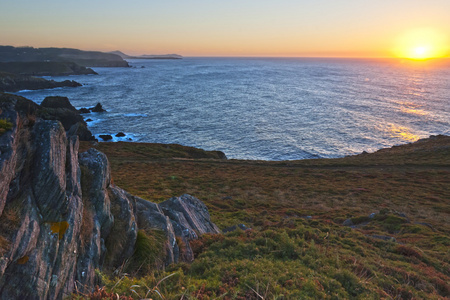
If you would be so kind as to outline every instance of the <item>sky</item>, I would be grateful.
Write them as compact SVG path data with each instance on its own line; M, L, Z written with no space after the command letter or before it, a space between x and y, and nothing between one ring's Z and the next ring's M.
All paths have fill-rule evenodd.
M81 0L75 1L53 0L0 0L0 45L44 47L67 47L88 50L110 51L119 50L131 55L176 53L186 56L277 56L300 57L387 57L407 55L407 51L426 52L431 42L436 55L445 56L450 54L450 0L327 0L228 0L224 1L204 0L131 0L127 1L109 0Z

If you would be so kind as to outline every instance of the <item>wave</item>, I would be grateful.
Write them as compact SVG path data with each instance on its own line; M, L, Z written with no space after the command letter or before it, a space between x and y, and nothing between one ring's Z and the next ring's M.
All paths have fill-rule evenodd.
M148 115L147 114L131 113L127 113L129 114L125 114L122 116L129 117L148 117Z
M100 133L94 135L96 139L100 142L117 142L121 141L126 142L135 142L139 140L136 136L135 134L125 133L125 136L123 137L116 137L115 134L107 133ZM100 139L100 135L109 135L113 138L111 140L105 141L101 138Z
M103 119L93 119L92 117L88 117L86 118L85 119L85 120L87 124L89 126L95 125L105 120ZM92 120L90 121L86 121L86 120L90 119Z

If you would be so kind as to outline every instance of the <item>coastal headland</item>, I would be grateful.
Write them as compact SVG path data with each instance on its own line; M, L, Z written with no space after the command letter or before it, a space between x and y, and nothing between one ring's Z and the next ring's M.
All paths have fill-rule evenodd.
M51 299L86 297L106 298L116 295L137 299L162 295L167 299L194 298L255 299L283 297L288 299L337 297L346 299L411 298L441 299L450 296L449 252L450 240L449 211L450 189L450 136L434 136L408 144L343 158L290 161L255 161L227 159L224 153L171 144L120 143L100 143L93 141L80 141L81 136L76 126L85 124L65 97L47 98L40 106L25 98L9 94L0 94L0 194L1 198L0 233L0 293L4 299L28 298ZM68 124L66 113L75 116Z
M59 87L77 87L82 85L74 81L66 80L62 82L36 77L34 76L58 76L81 75L96 75L97 73L88 67L129 67L128 63L119 56L114 54L92 51L84 51L76 49L60 48L43 48L0 46L0 91L7 92L16 92L20 90L28 90L49 89Z

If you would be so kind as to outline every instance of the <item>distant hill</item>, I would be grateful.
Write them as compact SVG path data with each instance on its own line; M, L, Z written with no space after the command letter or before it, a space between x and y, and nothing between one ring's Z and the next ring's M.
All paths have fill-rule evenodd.
M24 47L0 46L0 62L72 62L84 67L129 67L128 63L120 56L115 54L95 51L86 51L68 48L42 48Z
M110 52L109 53L117 55L124 59L180 59L184 58L180 55L176 54L154 55L149 55L131 56L126 54L118 50Z

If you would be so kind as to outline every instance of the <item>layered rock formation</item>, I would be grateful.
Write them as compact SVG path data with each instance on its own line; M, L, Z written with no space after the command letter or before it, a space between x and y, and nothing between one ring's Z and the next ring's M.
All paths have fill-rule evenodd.
M22 90L29 90L48 89L60 87L77 87L82 85L75 81L66 80L61 82L25 75L18 75L10 73L0 71L0 91L9 92L16 92Z
M89 291L96 282L95 270L112 271L119 269L134 257L136 241L140 232L150 230L162 232L164 239L161 260L164 264L180 261L190 261L194 258L188 242L205 232L218 233L219 229L211 222L207 208L200 200L188 195L172 198L160 204L155 204L131 195L113 184L107 157L95 149L78 154L78 136L70 134L58 120L43 120L37 114L40 108L28 99L3 93L0 98L0 119L6 119L14 125L0 137L0 299L61 299L74 291Z

